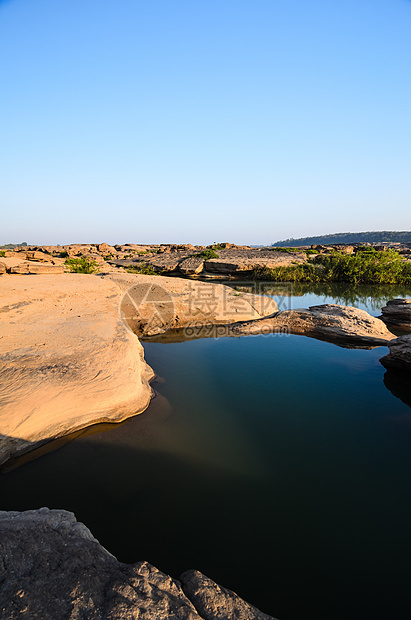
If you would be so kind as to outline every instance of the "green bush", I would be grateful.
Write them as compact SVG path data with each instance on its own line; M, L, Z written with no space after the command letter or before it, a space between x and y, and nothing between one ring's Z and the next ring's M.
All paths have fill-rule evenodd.
M5 257L5 252L4 250L0 250L0 257Z
M129 266L126 270L127 272L133 274L153 275L157 275L156 271L155 271L151 265L143 263L140 264L131 266Z
M98 266L96 262L91 259L87 257L82 257L80 258L69 258L65 261L65 265L69 268L71 272L87 274L91 274L98 271Z
M257 279L285 282L285 281L298 282L343 282L355 284L411 284L411 263L402 259L396 251L392 250L382 252L374 251L370 252L366 251L348 255L339 253L335 251L329 254L320 254L307 263L271 269L256 269L252 275Z
M212 249L207 249L197 254L191 255L194 256L195 256L203 258L205 260L211 259L214 258L219 258L219 255Z

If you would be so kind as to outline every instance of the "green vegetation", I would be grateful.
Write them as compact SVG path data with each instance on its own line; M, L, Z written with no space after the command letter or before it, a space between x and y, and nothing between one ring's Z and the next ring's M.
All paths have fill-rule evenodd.
M214 258L219 258L219 255L212 249L206 249L199 253L191 255L194 256L195 256L203 258L205 260L206 260Z
M336 252L318 255L310 262L271 269L257 269L252 273L255 279L285 282L343 282L355 284L411 284L411 263L402 259L396 251L392 250L380 252L366 248L366 251L362 251L349 255Z
M0 252L0 257L5 257L5 252L6 251L2 250Z
M289 253L302 252L306 254L307 256L312 255L317 255L318 251L314 249L307 249L301 250L297 247L271 247L267 250L274 252L280 252Z
M64 250L60 252L59 255L60 258L67 258L68 256L68 252Z
M127 267L126 271L129 273L134 274L153 275L157 275L157 273L153 268L151 265L144 263L140 263L140 264Z
M211 249L213 250L217 250L217 251L225 249L224 244L222 243L213 243Z
M80 258L69 258L65 261L65 265L69 268L71 272L87 274L91 274L98 271L98 266L96 262L91 259L87 257L82 257Z
M298 251L295 247L270 247L269 250L275 252L273 251L279 252L290 253L294 253Z
M411 243L411 231L367 231L365 232L353 233L349 232L345 233L339 233L301 238L291 238L274 243L272 247L289 246L295 247L316 244L341 244L362 243L366 242L371 243Z

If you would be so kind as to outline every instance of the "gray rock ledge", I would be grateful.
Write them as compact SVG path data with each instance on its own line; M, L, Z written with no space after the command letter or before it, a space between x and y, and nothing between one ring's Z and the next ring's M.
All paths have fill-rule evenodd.
M389 353L380 360L383 366L389 369L398 369L411 372L411 335L404 335L388 343Z
M386 306L382 308L382 320L390 325L396 326L400 328L407 329L411 329L411 299L398 298L388 301Z
M9 620L81 620L202 620L274 620L271 616L264 614L232 592L223 588L197 571L188 571L183 574L180 582L161 572L147 562L138 562L132 565L123 564L101 546L84 524L77 522L73 513L62 510L41 509L23 512L0 512L0 617Z

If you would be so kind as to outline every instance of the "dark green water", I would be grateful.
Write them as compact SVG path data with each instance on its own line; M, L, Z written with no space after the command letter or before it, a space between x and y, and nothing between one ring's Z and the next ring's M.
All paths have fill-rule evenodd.
M159 393L147 412L109 431L83 437L0 478L1 508L22 510L44 506L72 509L111 552L126 563L145 559L174 576L189 568L197 568L280 620L394 620L408 617L411 546L411 417L409 381L397 376L386 377L379 360L388 349L351 350L300 336L268 335L251 337L196 340L177 344L145 343L146 359L160 377L154 386ZM330 301L310 290L293 307Z

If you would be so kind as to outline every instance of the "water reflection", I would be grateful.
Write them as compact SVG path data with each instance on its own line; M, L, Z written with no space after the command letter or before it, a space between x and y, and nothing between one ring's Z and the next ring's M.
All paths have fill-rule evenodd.
M228 280L225 284L241 292L254 293L271 296L277 301L280 310L290 309L300 307L307 307L314 304L329 303L352 306L367 310L371 314L381 314L381 309L389 299L411 297L411 287L403 285L356 285L345 283L288 283L253 281L238 283Z

